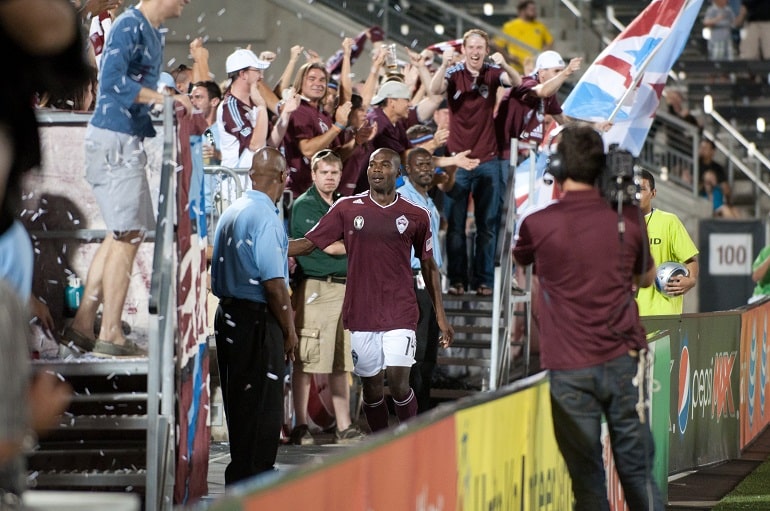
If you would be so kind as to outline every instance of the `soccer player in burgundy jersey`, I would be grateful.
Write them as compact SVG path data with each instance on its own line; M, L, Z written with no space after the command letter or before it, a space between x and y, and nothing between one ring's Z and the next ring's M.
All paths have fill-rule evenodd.
M395 184L400 168L400 157L394 150L382 148L371 154L367 171L370 185L369 192L339 199L304 239L290 240L289 255L304 255L317 247L327 250L335 242L342 239L348 258L348 278L343 307L344 328L350 330L355 372L362 378L365 414L372 432L388 427L388 412L384 397L384 377L386 372L398 419L403 421L417 414L417 402L409 383L410 369L414 361L416 343L415 334L419 313L414 287L411 265L411 250L421 261L421 270L436 313L437 322L441 331L440 343L444 348L452 342L453 330L445 315L440 290L440 275L433 256L433 239L431 233L429 212L396 193Z

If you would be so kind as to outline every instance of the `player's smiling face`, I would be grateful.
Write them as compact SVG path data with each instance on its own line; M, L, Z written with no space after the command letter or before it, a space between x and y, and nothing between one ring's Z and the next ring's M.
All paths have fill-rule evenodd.
M374 191L380 193L386 193L395 188L395 184L399 169L398 160L394 158L392 153L388 151L377 151L371 156L367 172L370 188Z

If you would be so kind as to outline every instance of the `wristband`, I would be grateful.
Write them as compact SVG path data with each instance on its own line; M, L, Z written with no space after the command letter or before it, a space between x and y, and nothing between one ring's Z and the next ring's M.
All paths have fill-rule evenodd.
M339 122L334 121L334 126L338 128L342 131L344 131L346 128L346 126Z

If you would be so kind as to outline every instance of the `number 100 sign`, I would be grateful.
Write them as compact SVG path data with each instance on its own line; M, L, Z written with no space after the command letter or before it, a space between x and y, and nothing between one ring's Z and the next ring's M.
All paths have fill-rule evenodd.
M752 237L750 233L733 234L713 233L709 237L709 274L714 275L750 275L752 271L753 254Z

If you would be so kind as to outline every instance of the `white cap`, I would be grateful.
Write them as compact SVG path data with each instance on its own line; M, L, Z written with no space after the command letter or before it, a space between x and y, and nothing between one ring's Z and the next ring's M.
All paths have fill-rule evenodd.
M562 68L566 67L565 63L563 59L560 54L555 51L550 50L542 53L537 57L535 68L535 71L538 71L542 69Z
M158 88L165 87L170 88L176 92L179 93L178 89L177 91L175 80L172 75L166 72L161 72L158 81Z
M226 58L226 72L229 74L243 69L252 68L263 70L268 68L270 64L269 62L261 60L250 50L244 49L238 49Z
M411 91L409 87L403 83L398 81L388 81L381 85L376 95L372 98L371 103L375 105L380 103L387 98L400 99L411 99Z

